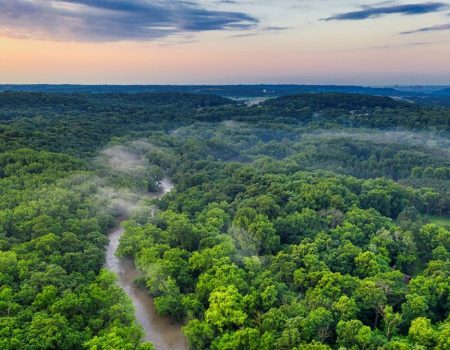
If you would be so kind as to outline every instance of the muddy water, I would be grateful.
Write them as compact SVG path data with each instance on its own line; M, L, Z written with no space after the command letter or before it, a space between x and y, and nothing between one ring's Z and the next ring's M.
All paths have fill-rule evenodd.
M175 323L168 318L161 317L156 314L152 298L144 291L135 286L134 281L139 273L131 260L123 259L119 259L114 255L118 247L120 238L125 231L120 224L109 233L109 243L107 248L106 261L106 267L111 271L117 274L119 286L125 291L132 301L134 306L136 319L143 327L145 334L144 340L152 342L157 350L188 350L186 339L182 333L180 325ZM163 190L160 193L151 195L154 198L158 198L172 189L172 184L167 180L163 180L161 186Z

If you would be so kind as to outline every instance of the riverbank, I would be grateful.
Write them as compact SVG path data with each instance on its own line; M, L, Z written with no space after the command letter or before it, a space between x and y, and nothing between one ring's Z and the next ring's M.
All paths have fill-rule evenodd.
M111 230L108 236L109 240L106 253L106 267L117 275L118 279L118 284L126 293L133 303L137 322L143 327L145 335L144 340L152 343L157 350L188 350L187 342L181 330L181 325L174 323L171 319L164 317L160 317L156 312L154 307L153 300L147 292L137 287L134 282L139 273L134 264L130 259L119 259L115 254L119 245L120 239L124 232L124 228L120 224L128 218L124 216L116 227ZM153 198L159 198L170 191L174 187L169 180L165 179L160 183L161 191L150 196Z

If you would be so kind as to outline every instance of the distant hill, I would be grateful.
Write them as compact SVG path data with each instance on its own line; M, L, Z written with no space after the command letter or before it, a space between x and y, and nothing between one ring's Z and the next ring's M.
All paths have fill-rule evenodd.
M341 93L314 93L310 94L304 94L285 96L266 101L264 104L267 106L272 106L297 109L305 108L306 107L316 111L330 108L348 110L359 110L363 108L367 108L371 109L377 107L386 108L407 107L411 106L407 102L399 101L392 98L359 94Z
M0 85L0 91L18 91L41 92L70 93L143 93L174 92L204 94L212 94L236 98L255 97L274 97L295 94L317 92L331 92L358 93L385 96L399 96L415 94L414 92L403 92L394 88L386 88L355 86L321 85L292 85L288 84L272 85L273 84L251 85L50 85L43 84L31 85L11 85Z
M447 89L440 90L437 94L441 95L450 96L450 88L445 88Z
M108 93L101 94L64 93L29 92L27 91L21 92L8 91L4 92L0 92L0 107L4 108L8 106L15 108L24 106L36 108L39 107L47 107L53 109L69 108L82 109L87 107L92 108L101 105L103 110L105 106L103 102L107 101L109 106L121 105L119 106L142 105L150 104L154 106L168 106L166 105L185 107L211 107L234 103L232 100L217 95L176 93L142 93L130 94Z
M280 117L287 118L303 123L325 123L338 124L349 127L365 127L386 129L393 128L420 129L434 129L442 132L450 130L450 110L446 108L431 108L413 103L387 97L342 93L314 93L285 96L269 100L263 103L260 108L261 115L272 119Z

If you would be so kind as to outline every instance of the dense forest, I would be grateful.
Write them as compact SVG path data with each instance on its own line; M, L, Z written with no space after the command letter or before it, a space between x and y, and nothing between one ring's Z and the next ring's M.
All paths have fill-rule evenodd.
M104 268L108 232L123 214L111 205L111 194L131 193L140 198L157 189L157 181L169 177L176 187L160 199L147 199L128 215L117 255L133 260L140 273L135 283L153 296L156 312L181 324L191 349L241 350L348 349L450 349L450 108L419 105L386 97L338 93L318 93L286 96L251 105L212 95L173 93L104 94L3 92L0 98L0 349L153 349L153 345L143 341L143 330L135 320L132 302L117 284L115 275ZM115 150L134 155L130 160L119 158L119 172L103 160Z
M249 84L231 85L87 85L65 84L0 84L0 92L9 91L16 92L20 91L54 93L82 93L89 94L112 93L127 93L131 94L142 93L179 93L202 94L210 94L239 99L267 97L271 98L289 95L313 93L344 93L363 94L377 96L385 96L409 99L421 104L428 104L447 105L450 101L450 86L405 86L377 87L350 85L308 85L286 84L261 84L253 85Z

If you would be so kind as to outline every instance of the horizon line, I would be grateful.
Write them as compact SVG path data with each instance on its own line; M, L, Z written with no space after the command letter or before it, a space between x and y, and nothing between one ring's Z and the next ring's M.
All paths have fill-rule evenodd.
M449 87L450 83L444 84L415 83L407 84L392 83L390 84L350 84L328 83L252 83L209 83L211 84L203 83L195 83L191 84L185 83L113 83L34 83L4 83L0 82L0 86L120 86L124 87L131 86L137 87L154 86L167 86L180 87L197 86L201 87L214 86L326 86L349 87L363 87L378 88L413 87Z

